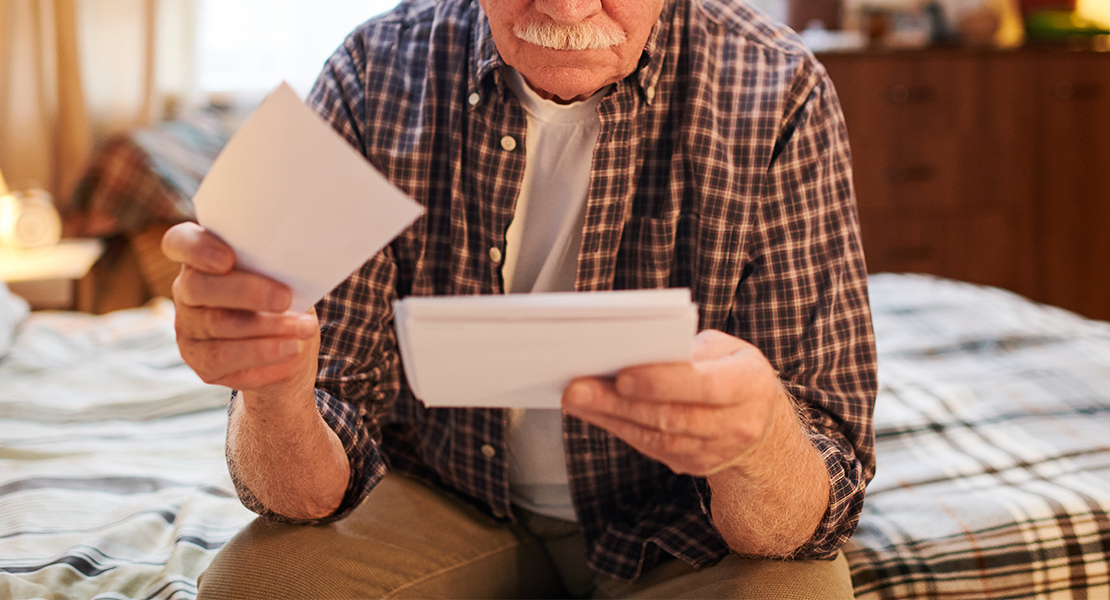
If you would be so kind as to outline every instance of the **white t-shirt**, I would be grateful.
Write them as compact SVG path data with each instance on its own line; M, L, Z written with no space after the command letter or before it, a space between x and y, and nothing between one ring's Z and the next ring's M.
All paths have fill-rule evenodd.
M609 88L605 88L586 100L564 106L544 99L529 87L515 70L507 69L510 85L527 111L526 164L521 191L517 201L513 219L506 233L506 249L503 273L506 290L511 293L573 291L590 178L591 163L600 127L597 108ZM560 410L518 410L511 411L508 435L509 481L513 502L533 512L568 520L577 520L572 503L566 467Z

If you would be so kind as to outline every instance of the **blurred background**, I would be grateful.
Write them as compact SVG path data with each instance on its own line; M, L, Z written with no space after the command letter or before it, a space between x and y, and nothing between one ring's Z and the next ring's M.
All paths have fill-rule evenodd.
M796 29L829 71L843 107L852 144L856 190L868 266L871 271L923 272L1005 288L1100 319L1110 319L1110 168L1110 0L752 0L758 9ZM132 306L167 293L178 268L162 257L158 243L167 226L193 217L190 199L218 151L267 91L284 79L304 97L326 59L357 24L394 6L393 0L0 0L0 279L42 308L74 308L96 313Z

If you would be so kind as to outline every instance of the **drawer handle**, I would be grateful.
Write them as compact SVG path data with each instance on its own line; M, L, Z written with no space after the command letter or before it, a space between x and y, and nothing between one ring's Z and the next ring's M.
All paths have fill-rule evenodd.
M923 85L894 84L890 89L888 93L888 98L891 103L896 105L915 104L925 103L931 101L934 95L931 87Z
M887 179L890 184L900 184L919 183L929 181L935 178L935 169L929 165L906 165L902 166L895 166L887 168Z
M1053 96L1059 100L1087 100L1096 98L1100 95L1101 89L1097 83L1093 82L1076 82L1068 80L1060 80L1053 87Z

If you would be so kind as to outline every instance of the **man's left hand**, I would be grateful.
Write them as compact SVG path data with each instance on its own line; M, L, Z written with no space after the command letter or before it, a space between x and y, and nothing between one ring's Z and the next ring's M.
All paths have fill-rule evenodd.
M692 362L638 366L622 370L615 379L584 378L574 381L564 392L562 406L566 413L609 431L646 456L661 462L679 474L708 475L741 462L745 456L767 438L776 418L783 414L783 403L790 403L772 366L756 347L747 342L719 331L706 330L696 336Z

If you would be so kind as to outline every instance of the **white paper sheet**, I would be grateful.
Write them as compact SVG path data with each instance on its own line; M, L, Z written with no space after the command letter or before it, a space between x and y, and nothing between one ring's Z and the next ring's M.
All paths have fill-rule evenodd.
M579 376L609 376L626 367L643 364L683 361L691 359L698 320L697 307L691 300L688 289L578 293L521 294L489 296L408 298L395 302L396 326L405 375L416 396L428 406L508 407L513 408L559 408L562 392L570 381Z
M295 293L291 309L303 312L351 274L421 215L424 209L403 194L304 103L289 86L284 83L274 90L242 125L217 158L193 199L199 223L229 243L235 249L239 266L268 276L289 285Z

